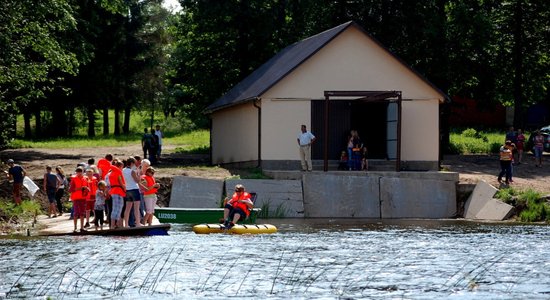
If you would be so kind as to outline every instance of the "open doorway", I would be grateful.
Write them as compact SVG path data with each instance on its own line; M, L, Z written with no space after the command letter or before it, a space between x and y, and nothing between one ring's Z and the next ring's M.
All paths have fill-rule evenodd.
M341 152L347 150L347 141L349 137L350 130L354 129L358 131L363 143L367 146L369 159L387 159L387 114L388 102L371 102L347 100L334 100L329 103L330 114L329 117L329 135L328 156L330 160L337 160L340 156ZM316 135L317 141L312 148L312 159L323 159L324 120L325 100L312 100L312 132Z
M371 159L387 159L387 112L388 102L374 102L370 103L361 101L351 101L350 122L350 129L354 129L358 131L360 137L364 145L367 146L368 152L368 157Z

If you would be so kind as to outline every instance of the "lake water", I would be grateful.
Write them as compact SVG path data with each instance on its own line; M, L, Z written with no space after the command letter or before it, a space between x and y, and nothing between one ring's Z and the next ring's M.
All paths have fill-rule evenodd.
M195 235L190 226L177 225L172 228L170 236L129 238L115 237L66 237L11 239L0 239L0 298L14 298L95 299L99 298L134 299L215 299L229 298L274 299L550 299L550 227L541 225L511 225L440 221L388 221L363 224L359 221L325 220L270 220L281 229L279 233L268 235Z

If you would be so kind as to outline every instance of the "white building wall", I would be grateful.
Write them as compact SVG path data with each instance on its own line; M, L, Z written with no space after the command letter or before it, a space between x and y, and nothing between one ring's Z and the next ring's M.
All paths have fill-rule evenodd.
M297 139L302 124L306 125L309 131L311 128L311 122L310 101L302 99L275 100L269 99L262 99L262 160L300 160Z
M212 143L212 164L252 161L257 160L258 156L258 112L251 102L215 112L211 115L212 121L211 135Z

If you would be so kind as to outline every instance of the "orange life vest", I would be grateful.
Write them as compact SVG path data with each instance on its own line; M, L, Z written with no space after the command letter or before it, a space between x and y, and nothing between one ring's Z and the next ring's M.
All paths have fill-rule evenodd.
M504 146L500 148L500 160L503 161L511 161L512 159L512 155L513 155L511 150Z
M101 176L100 174L101 180L103 180L105 179L105 177L109 171L111 166L111 162L104 158L103 158L99 160L97 166L101 171Z
M91 178L91 179L88 177L86 177L87 182L90 190L86 199L90 201L91 201L95 200L96 196L97 186L98 182L96 178L94 177Z
M84 199L86 198L83 192L83 187L87 187L87 180L83 177L78 177L77 175L73 175L71 178L70 185L70 191L72 191L70 195L70 199L71 201Z
M245 213L247 217L249 216L250 212L248 207L246 204L238 202L238 200L243 200L247 199L249 200L251 199L251 195L249 193L245 192L244 191L240 197L239 196L237 193L234 193L231 199L228 203L232 205L234 208L238 208L242 209Z
M145 180L147 188L150 188L150 189L143 192L144 195L151 195L156 193L158 189L156 188L151 188L153 185L155 185L156 181L155 181L154 177L146 175L142 175L141 178Z
M109 194L112 195L121 195L119 196L124 197L126 196L125 187L125 182L124 177L121 170L117 167L112 165L111 172L109 175L109 181L110 189ZM120 177L122 182L118 182Z

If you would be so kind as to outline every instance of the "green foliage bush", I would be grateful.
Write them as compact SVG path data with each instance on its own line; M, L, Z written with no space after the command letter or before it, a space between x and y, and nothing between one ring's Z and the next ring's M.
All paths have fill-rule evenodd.
M518 194L518 191L511 187L507 188L506 188L498 190L494 197L508 204L516 206L517 204L515 201L515 196L519 195Z
M548 220L550 211L550 209L547 204L543 202L541 194L530 189L529 189L518 195L518 203L526 203L526 209L522 210L519 216L521 221L526 222L534 222L539 221Z
M41 209L40 204L34 201L28 200L22 201L21 205L15 205L12 199L0 199L0 221L6 221L23 222L32 219L36 215L42 213Z
M454 154L477 154L498 153L505 133L503 132L479 131L473 128L468 128L461 131L456 129L450 133L450 138L449 153Z

